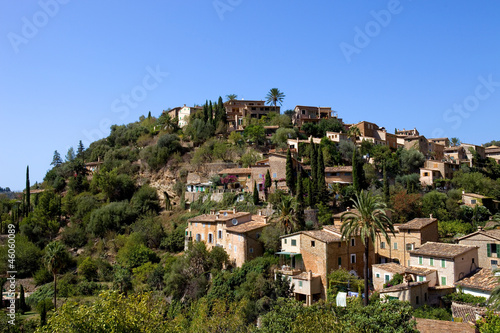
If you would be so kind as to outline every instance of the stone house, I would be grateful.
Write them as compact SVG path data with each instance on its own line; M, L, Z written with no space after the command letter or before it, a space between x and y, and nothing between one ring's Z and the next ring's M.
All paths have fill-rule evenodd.
M407 130L403 128L403 130L397 129L395 134L398 136L406 137L407 136L418 136L420 135L419 132L416 128Z
M450 145L450 140L447 138L431 138L427 141L439 144L444 146L445 147L449 147Z
M253 183L251 182L251 178L252 172L251 168L227 168L218 172L218 173L221 177L224 175L232 176L236 177L238 185L236 187L240 188L245 191L250 191L250 187L251 187L253 191Z
M359 236L356 236L348 240L343 240L340 231L336 226L329 226L325 226L320 230L316 230L302 231L280 237L281 243L280 259L283 264L282 269L278 271L290 277L292 282L296 279L295 276L307 272L311 272L313 277L318 275L321 285L321 289L319 293L305 296L301 298L314 300L325 299L328 286L327 276L333 270L343 268L362 278L364 264L363 259L364 247ZM375 255L372 244L370 247L369 268L374 262Z
M473 155L471 151L471 149L476 151L482 159L486 157L485 147L472 144L462 143L461 144L462 148L463 147L468 159L472 164Z
M305 106L297 105L294 109L294 114L292 118L292 123L300 128L303 124L308 123L318 123L323 119L338 118L333 115L334 111L332 111L331 107L327 107ZM339 122L342 122L341 118Z
M474 296L478 296L482 297L489 298L493 289L500 285L499 276L495 274L493 270L488 268L478 268L473 274L462 279L456 282L454 286L460 287L463 293L470 294Z
M205 242L208 249L217 246L223 247L229 256L229 259L234 266L240 267L246 262L257 257L262 256L264 251L262 243L259 239L263 229L267 226L267 217L260 214L256 215L246 212L236 212L236 210L224 210L217 212L213 211L209 214L205 214L197 216L188 220L188 226L186 229L186 239L185 246L186 250L190 241L198 241Z
M269 190L272 194L276 189L280 189L286 192L288 191L288 187L286 185L286 155L275 153L269 153L268 158L257 162L256 164L250 167L251 173L250 182L251 186L249 189L252 193L254 188L253 184L255 182L260 193L263 197L264 183L266 174L269 169L272 183L271 187ZM294 170L297 170L301 165L296 159L292 157L292 163Z
M490 146L485 148L485 156L488 158L492 158L498 163L500 163L500 147L496 146Z
M454 162L466 161L467 159L467 155L463 146L455 146L453 147L448 147L444 149L444 155L445 159Z
M420 182L423 186L427 185L432 186L435 180L442 179L452 179L455 173L460 170L460 165L457 163L439 161L431 160L426 160L423 167L420 170Z
M438 220L432 217L428 218L416 218L404 224L394 224L395 234L388 233L390 238L390 244L383 237L379 237L376 242L375 249L380 263L393 262L399 263L404 266L410 266L410 252L427 242L438 242Z
M275 106L265 105L265 101L257 100L231 100L224 103L228 124L228 130L231 131L238 130L242 130L246 126L245 122L245 118L247 117L255 119L259 119L271 112L280 113L280 106Z
M419 282L414 282L404 283L386 288L379 291L381 298L387 297L389 300L394 299L398 299L401 301L408 301L413 308L419 307L423 305L428 304L429 298L429 281L421 281Z
M458 239L458 244L462 245L473 246L478 246L478 265L483 268L494 269L498 268L499 263L500 259L500 230L483 230L481 229L477 231L468 235L462 237Z
M427 242L415 250L409 251L410 255L410 266L414 267L418 267L436 270L436 275L437 285L442 286L453 286L455 282L465 277L478 268L478 247L454 244Z
M375 290L379 290L383 289L383 285L393 279L394 275L399 274L404 276L405 271L405 267L397 263L393 263L376 264L372 265L372 277L373 285Z

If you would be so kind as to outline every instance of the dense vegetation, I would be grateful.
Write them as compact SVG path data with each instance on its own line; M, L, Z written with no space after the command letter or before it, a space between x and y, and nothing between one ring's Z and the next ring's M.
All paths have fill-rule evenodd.
M43 183L31 185L27 174L27 186L33 193L12 193L9 188L0 188L0 232L6 235L9 223L16 228L16 266L19 278L32 278L39 289L26 300L25 311L36 310L40 315L35 323L24 323L25 332L49 321L40 331L99 332L105 330L98 325L112 325L118 331L134 331L139 324L133 319L141 315L143 328L149 331L227 331L298 332L328 327L333 331L358 331L361 327L375 331L387 331L400 326L402 332L412 332L410 305L394 302L382 303L374 299L368 307L362 307L357 300L342 310L327 302L306 308L288 298L292 292L287 282L274 276L281 235L299 230L319 228L333 222L331 214L352 205L352 200L362 190L391 208L393 223L405 223L413 218L432 215L439 219L439 233L442 240L451 240L483 226L490 217L500 223L500 217L485 207L472 208L461 205L461 190L500 199L500 166L475 154L472 167L464 166L452 180L444 179L422 189L418 173L426 158L418 150L392 149L365 141L358 147L348 140L337 145L324 136L327 131L346 132L344 126L336 118L305 125L300 130L292 125L290 109L283 114L271 113L260 119L246 118L244 131L228 133L226 116L221 97L215 102L207 101L182 130L165 111L157 118L150 115L128 125L112 125L110 136L92 143L87 149L80 141L76 150L70 148L64 158L56 151ZM265 205L274 210L271 223L261 235L267 255L253 260L239 268L231 267L227 253L221 248L207 249L203 243L190 244L184 252L184 232L188 218L217 209L235 208L253 213ZM286 182L290 191L270 190L274 185L268 175L264 180L265 200L249 194L225 193L220 201L213 201L209 193L190 204L190 210L186 210L184 194L188 168L197 168L212 162L237 162L244 167L254 165L270 147L287 154ZM325 186L325 166L353 166L354 185L349 186ZM322 138L320 144L300 143L298 156L311 171L298 170L293 167L290 151L286 152L288 138L308 139L310 135ZM362 288L363 282L355 279L346 272L333 271L327 297L330 301L348 280L353 288ZM151 184L151 179L168 171L178 180L171 190L160 193ZM213 189L229 189L236 180L232 176L218 175L211 178ZM0 247L0 270L7 271L7 247ZM305 208L317 208L317 220L306 220ZM92 173L85 165L90 162L99 162L99 170ZM57 298L58 316L53 316L51 298ZM281 91L270 96L272 103L280 102ZM279 126L273 134L266 133L265 126ZM16 331L2 321L2 329ZM262 325L259 329L254 326L260 316ZM88 317L96 324L88 327ZM373 158L374 164L367 163L369 157Z

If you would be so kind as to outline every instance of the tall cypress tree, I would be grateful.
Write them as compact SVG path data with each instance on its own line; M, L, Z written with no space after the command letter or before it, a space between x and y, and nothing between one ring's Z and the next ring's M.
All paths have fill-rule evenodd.
M311 143L310 158L311 174L312 188L311 186L312 191L308 194L314 197L314 202L316 202L317 191L318 187L318 156L316 147L311 137L310 145Z
M310 208L314 208L315 204L315 197L313 187L314 186L312 181L309 178L308 187L308 205Z
M206 99L206 102L203 107L203 119L205 123L207 123L209 118L208 99L207 101Z
M208 122L213 124L213 121L214 115L212 101L209 101L208 116L209 117Z
M325 180L325 170L323 154L321 147L320 145L318 148L318 155L317 176L317 190L319 197L319 201L323 202L325 194L326 183Z
M290 150L289 148L287 152L286 165L286 183L289 190L292 195L295 193L295 176L293 168L293 163Z
M253 199L253 201L254 205L258 205L260 200L259 199L259 194L256 182L254 181Z
M27 166L26 175L26 201L25 216L29 216L28 215L30 211L30 189L29 170L29 166Z
M268 169L265 176L264 189L266 201L267 201L268 197L268 193L270 186L271 188L272 182L270 174L269 169Z
M390 197L389 186L386 169L386 165L384 162L383 167L383 186L384 200L387 206L388 204L389 206Z
M357 149L355 148L353 152L352 161L352 168L353 186L354 188L356 193L360 193L361 189L360 181L359 166L357 154Z
M24 312L28 310L25 300L25 294L23 285L21 284L20 290L20 294L19 305L22 312Z
M300 227L300 229L303 229L305 225L304 206L304 195L302 177L302 173L299 166L299 169L297 173L297 197L296 195L297 206L296 215L297 221Z

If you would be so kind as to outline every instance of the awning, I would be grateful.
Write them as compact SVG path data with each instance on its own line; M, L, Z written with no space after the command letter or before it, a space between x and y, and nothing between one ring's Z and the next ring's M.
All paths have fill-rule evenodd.
M281 251L283 252L277 252L274 254L281 254L294 256L292 255L301 255L301 253L297 253L291 252Z

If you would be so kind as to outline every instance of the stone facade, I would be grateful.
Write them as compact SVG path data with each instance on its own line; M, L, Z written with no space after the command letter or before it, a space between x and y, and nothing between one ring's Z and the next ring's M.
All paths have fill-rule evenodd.
M478 263L480 267L493 269L497 268L500 261L500 230L490 230L486 231L480 230L478 231L460 238L459 239L458 243L462 245L478 246Z

